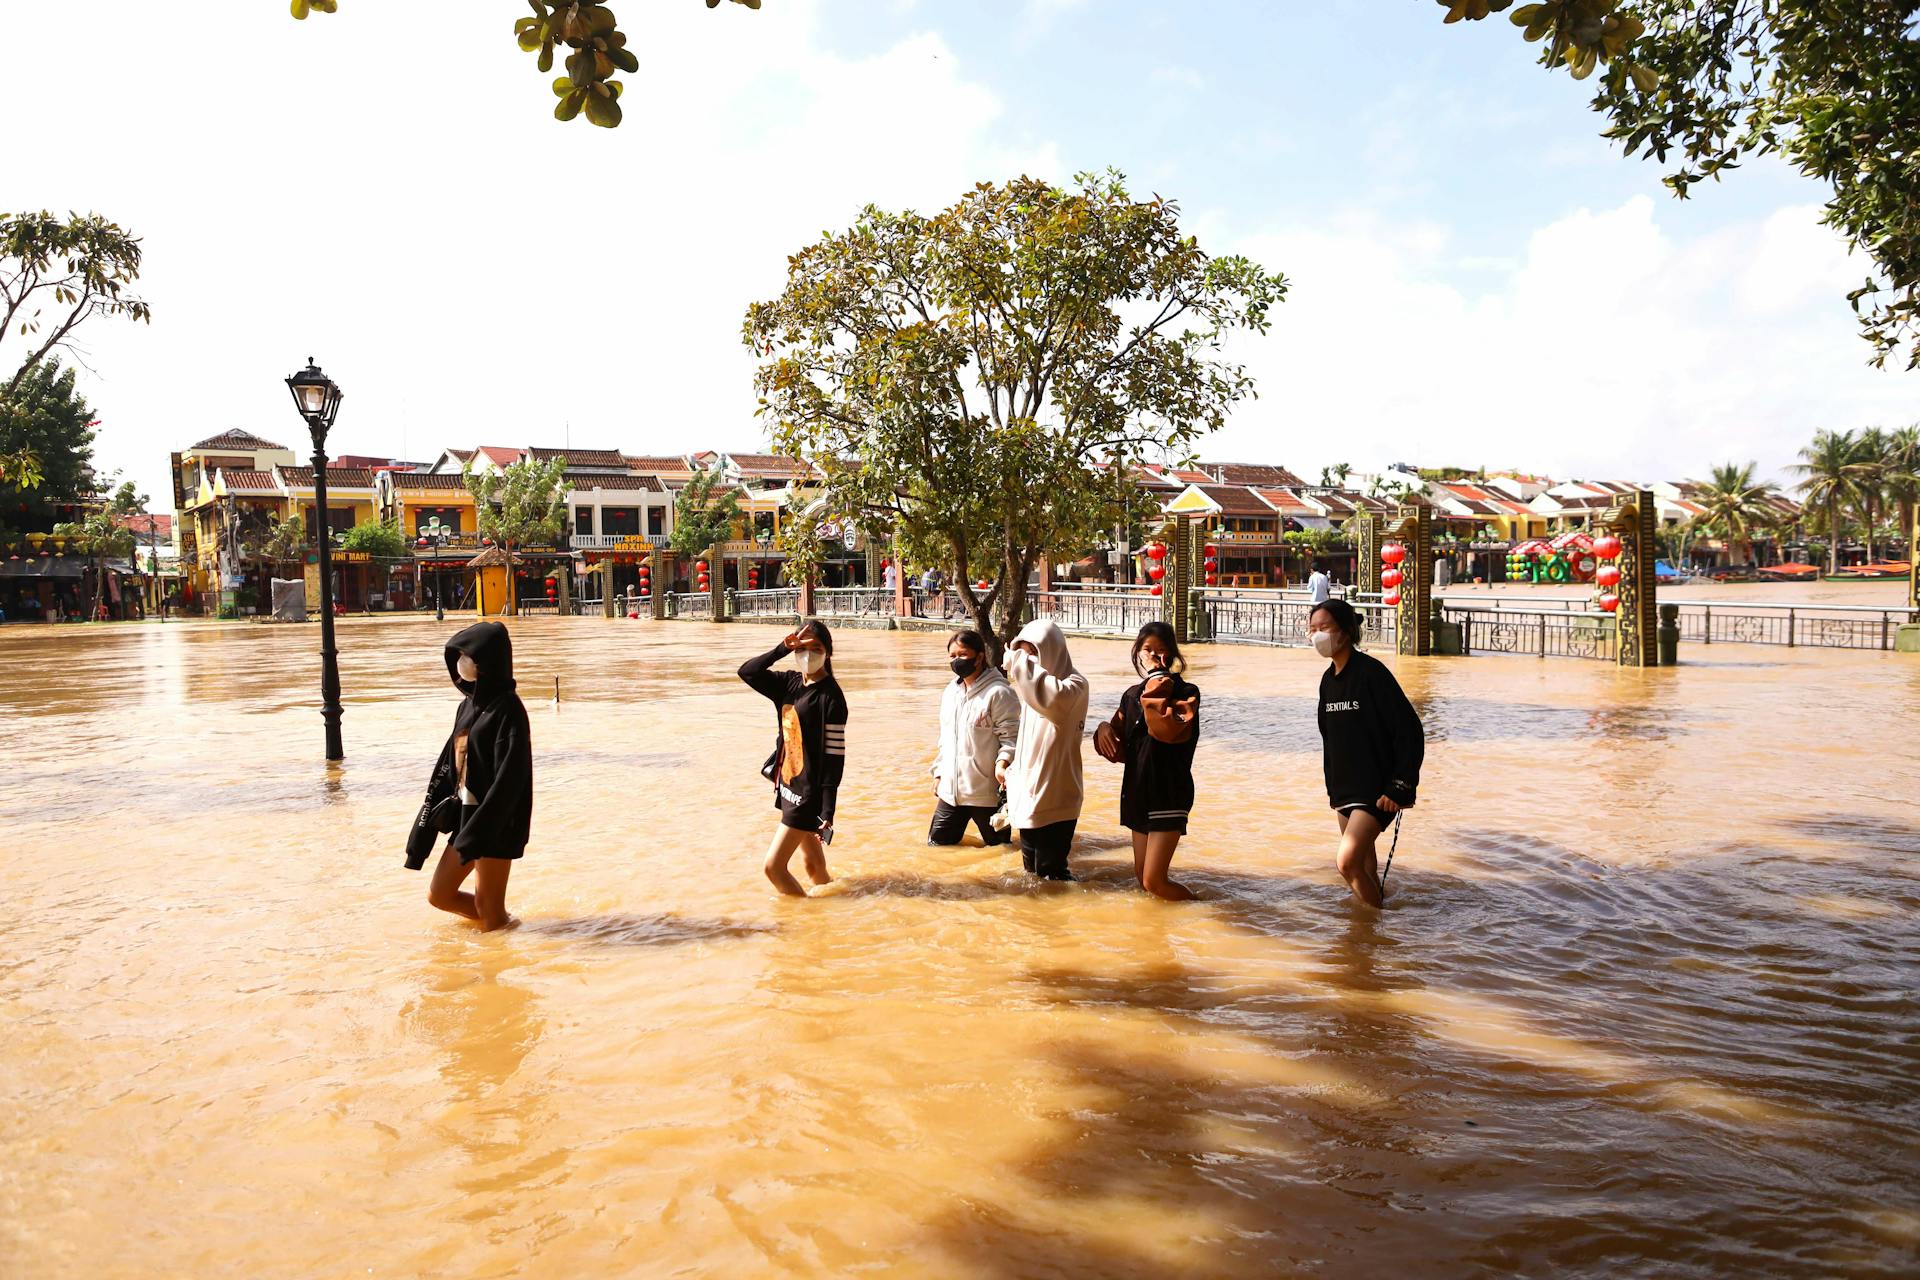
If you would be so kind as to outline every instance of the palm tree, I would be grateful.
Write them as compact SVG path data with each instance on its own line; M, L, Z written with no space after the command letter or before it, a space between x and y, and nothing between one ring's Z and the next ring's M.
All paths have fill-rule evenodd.
M1885 489L1887 500L1897 505L1900 515L1899 535L1906 544L1906 556L1911 562L1917 555L1913 533L1915 505L1920 502L1920 423L1897 429L1889 434L1888 467Z
M1854 502L1858 491L1858 476L1855 466L1859 451L1859 440L1852 431L1821 430L1816 432L1811 444L1800 451L1801 462L1790 469L1803 477L1797 487L1808 504L1817 506L1824 511L1829 548L1829 573L1837 573L1841 535L1840 510Z
M1704 509L1699 519L1702 528L1725 539L1736 556L1736 562L1745 563L1752 559L1752 541L1756 533L1772 524L1775 513L1768 500L1776 493L1773 483L1756 481L1757 463L1737 464L1729 462L1715 467L1710 481L1703 484L1694 496L1694 501Z
M1878 520L1883 512L1883 501L1889 473L1890 437L1880 428L1868 428L1858 437L1856 457L1851 465L1855 476L1855 502L1861 518L1867 562L1872 563L1876 560L1875 538Z

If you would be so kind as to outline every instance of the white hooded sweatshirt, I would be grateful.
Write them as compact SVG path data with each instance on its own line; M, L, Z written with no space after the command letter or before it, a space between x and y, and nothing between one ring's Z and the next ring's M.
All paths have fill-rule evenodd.
M1015 639L1033 644L1038 657L1010 647L1006 661L1006 675L1022 705L1017 748L1007 779L1009 824L1018 829L1033 829L1079 817L1084 797L1081 750L1090 691L1085 677L1074 668L1062 632L1051 619L1028 623Z

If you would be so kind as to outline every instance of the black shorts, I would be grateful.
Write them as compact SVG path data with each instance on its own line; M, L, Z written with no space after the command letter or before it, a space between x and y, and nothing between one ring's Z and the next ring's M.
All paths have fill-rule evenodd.
M1136 833L1167 832L1187 833L1189 814L1187 808L1151 807L1147 799L1126 795L1122 795L1120 820L1124 827Z
M1374 819L1383 833L1392 827L1396 815L1382 810L1373 802L1345 802L1330 805L1337 811L1343 813L1364 812Z

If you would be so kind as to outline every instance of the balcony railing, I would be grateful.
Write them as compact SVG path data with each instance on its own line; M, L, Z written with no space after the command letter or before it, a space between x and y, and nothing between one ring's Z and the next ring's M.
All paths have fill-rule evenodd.
M626 550L644 546L654 549L664 549L669 543L669 534L581 534L575 533L568 540L571 549L578 551Z

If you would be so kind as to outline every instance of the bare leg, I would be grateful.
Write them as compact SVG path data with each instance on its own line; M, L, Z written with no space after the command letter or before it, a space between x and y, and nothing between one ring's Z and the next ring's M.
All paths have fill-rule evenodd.
M824 844L816 833L801 833L800 849L802 853L804 866L809 879L815 886L829 884L832 879L828 871Z
M1135 831L1131 833L1136 883L1144 889L1148 839L1147 834Z
M1365 905L1376 908L1383 906L1384 894L1378 876L1376 843L1381 831L1378 822L1363 809L1339 814L1342 839L1337 857L1337 867L1356 898Z
M506 888L513 863L510 859L481 857L475 860L476 874L474 900L478 920L484 931L495 930L517 922L507 912L505 905Z
M441 910L475 920L480 919L480 914L473 894L461 891L461 886L471 872L473 864L463 863L458 853L450 846L443 850L432 874L428 896L431 905Z
M806 891L788 870L788 862L807 833L782 825L778 825L762 867L768 879L780 893L789 896L806 896Z
M1147 891L1166 901L1190 901L1194 895L1184 886L1168 878L1171 862L1181 837L1180 832L1153 832L1144 835L1145 857L1141 883Z

